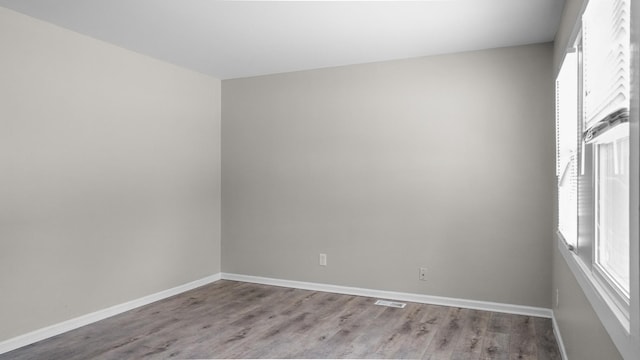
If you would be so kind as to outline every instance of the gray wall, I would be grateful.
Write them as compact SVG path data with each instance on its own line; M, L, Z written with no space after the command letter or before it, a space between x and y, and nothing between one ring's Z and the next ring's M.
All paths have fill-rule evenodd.
M561 254L555 249L553 255L553 285L560 293L558 306L554 303L553 311L560 330L561 335L569 360L614 360L622 358L604 327L602 325Z
M543 307L550 307L551 253L550 229L553 225L554 152L552 44L535 45L223 81L222 112L222 267L224 272ZM418 280L418 267L425 265L429 270L427 283ZM328 267L318 267L318 253L328 253Z
M553 246L553 265L552 288L555 297L556 288L559 292L559 307L554 303L554 312L569 359L598 360L602 359L613 360L622 358L584 294L571 271L556 246ZM556 36L554 55L554 68L557 73L561 64L567 45L576 22L579 18L583 4L583 0L566 0L559 31Z
M576 21L578 20L582 9L586 0L564 0L565 3L558 31L557 31L554 43L554 76L558 72L564 56L565 51L567 48L575 26Z
M4 9L0 8L0 199L0 341L55 323L205 277L220 271L220 81L103 43Z

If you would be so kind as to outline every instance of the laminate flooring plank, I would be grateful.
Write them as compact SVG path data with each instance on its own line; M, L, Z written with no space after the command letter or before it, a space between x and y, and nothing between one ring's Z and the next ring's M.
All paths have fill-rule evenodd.
M324 330L318 339L320 341L317 345L312 345L302 353L301 358L343 358L353 350L352 342L364 331L368 331L374 319L378 318L385 308L373 304L376 299L361 297L356 303L354 308L341 315L338 320L336 328Z
M512 360L537 360L537 351L535 329L533 318L528 316L512 315L513 319L512 329L509 346L510 358Z
M408 303L401 315L401 317L394 327L388 327L388 330L384 337L375 350L375 353L381 357L386 358L391 358L390 354L397 352L399 350L401 339L406 339L422 319L427 308L418 304Z
M211 320L206 328L204 327L195 330L200 330L205 333L204 339L200 340L188 349L189 356L194 357L199 354L208 354L212 351L220 351L221 346L220 343L225 344L224 340L230 337L237 336L238 332L249 332L254 324L275 315L269 311L271 303L278 303L296 296L295 294L303 295L303 293L294 291L296 289L278 289L275 293L261 294L252 294L253 298L245 301L239 299L230 306L226 306L220 309L218 316L209 317ZM191 320L197 324L199 319L195 318ZM211 344L219 344L216 346L211 346ZM241 336L238 339L245 337Z
M169 324L163 325L156 337L164 341L159 341L134 344L128 344L114 352L123 356L147 357L159 353L164 354L176 352L180 355L183 351L196 349L203 344L215 343L219 337L223 336L226 332L234 330L232 326L224 325L252 310L261 303L273 300L277 301L285 294L272 288L263 286L256 286L251 289L243 289L231 294L236 299L210 305L214 310L212 314L202 313L197 309L200 305L199 301L189 298L192 302L192 307L197 307L191 312L189 307L176 309ZM146 352L140 354L140 348L144 349L149 348ZM139 348L132 352L131 348ZM248 302L242 301L243 296ZM202 319L206 319L203 324Z
M449 312L445 321L439 328L435 337L431 342L426 352L423 357L423 359L436 360L450 360L460 338L461 333L464 320L470 310L459 308L450 308Z
M376 347L386 335L386 328L389 326L394 327L401 318L403 313L406 309L395 308L391 307L383 307L384 310L367 326L366 331L359 331L358 336L351 341L349 348L344 351L339 357L344 358L378 358L375 353Z
M390 356L399 360L401 358L419 359L423 357L438 331L439 327L444 325L448 315L450 308L443 306L422 304L426 310L424 316L415 326L402 345L398 346L398 350Z
M437 330L437 325L426 323L427 319L435 321L434 317L443 318L446 312L440 312L445 308L413 303L408 303L402 318L395 328L390 328L385 339L381 343L376 350L376 354L383 358L421 358Z
M273 315L266 321L259 322L253 327L252 332L248 338L244 338L239 340L233 345L224 350L219 357L228 358L258 358L264 352L270 351L266 347L273 341L284 334L288 335L287 331L294 324L304 320L313 311L315 300L336 295L332 294L300 290L301 297L294 297L285 302L278 304L274 304Z
M291 357L296 353L301 352L304 348L303 341L307 335L306 334L314 325L319 323L340 311L351 301L356 297L333 294L329 294L327 297L316 299L316 302L311 305L293 321L289 322L285 325L289 336L285 337L278 337L271 339L265 349L269 349L260 353L260 357L274 358Z
M511 314L501 313L492 313L492 315L488 325L487 331L506 334L510 334L513 320L513 316Z
M454 351L450 358L448 359L453 360L480 360L480 356L482 356L478 353L472 352L464 352Z
M269 299L256 306L233 317L232 321L226 322L226 326L218 330L215 336L197 347L190 349L189 357L202 358L244 358L246 352L253 348L257 347L258 341L274 324L278 326L291 315L290 306L299 306L318 294L311 291L294 289L283 289L282 293L273 299ZM214 348L211 343L220 344Z
M509 347L510 335L504 333L487 331L484 338L480 360L509 360Z
M258 323L265 320L262 316L268 317L269 313L260 308L253 307L247 310L240 320L244 325L236 324L232 325L228 322L209 328L206 332L194 340L185 339L185 345L176 344L183 349L180 356L190 358L219 357L219 354L225 351L230 345L247 337Z
M539 318L534 318L534 322L536 337L536 343L538 351L538 360L561 360L561 357L558 345L555 338L551 319Z
M133 342L126 342L109 351L106 356L117 358L153 358L157 353L159 357L167 357L167 354L181 354L184 350L202 343L206 341L210 342L215 340L215 335L220 335L221 330L217 324L223 324L229 321L230 317L246 311L246 303L237 299L244 297L250 298L253 303L261 299L282 294L266 287L253 287L246 289L240 288L235 292L228 292L229 297L224 301L213 302L220 298L210 298L208 303L203 301L196 296L187 297L181 304L165 304L171 307L172 311L163 311L155 317L162 316L162 322L158 324L158 320L151 328L136 321L130 323L138 324L136 337L140 340ZM230 327L224 327L225 331Z
M305 340L308 338L313 339L312 330L314 327L336 316L353 301L357 299L355 296L331 294L328 296L315 302L310 309L298 316L299 320L290 324L287 332L289 336L280 336L273 339L265 348L269 350L260 353L260 357L265 358L289 358L304 351L308 345Z
M417 304L409 303L402 309L397 309L397 314L392 321L380 327L379 336L378 340L371 342L362 356L369 358L390 358L390 353L396 351L401 339L404 339L412 330L412 321L419 321L423 316L424 308Z
M260 310L266 311L266 315L256 319L245 318L242 329L232 335L224 340L225 348L215 357L224 357L222 358L237 357L244 358L248 357L248 352L255 351L260 344L266 342L263 338L268 332L273 331L274 326L279 327L285 322L296 316L293 314L292 307L300 307L314 297L319 296L315 292L304 290L297 290L294 294L278 302L268 304ZM272 334L277 336L277 333Z
M460 334L461 338L458 342L457 346L450 360L478 360L481 355L484 336L491 314L490 312L477 310L469 310L462 333Z

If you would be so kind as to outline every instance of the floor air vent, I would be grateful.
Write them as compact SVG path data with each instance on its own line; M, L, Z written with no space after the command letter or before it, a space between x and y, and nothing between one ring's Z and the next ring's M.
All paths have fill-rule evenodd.
M407 305L404 303L397 302L382 300L377 300L375 303L375 305L385 306L390 307L399 308L403 308Z

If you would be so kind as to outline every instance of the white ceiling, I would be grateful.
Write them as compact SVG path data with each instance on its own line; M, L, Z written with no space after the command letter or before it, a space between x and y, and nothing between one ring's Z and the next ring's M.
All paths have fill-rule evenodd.
M0 5L116 45L223 79L335 66L552 41L558 27L564 0L452 0L410 1L304 1L300 2L183 0L0 0Z

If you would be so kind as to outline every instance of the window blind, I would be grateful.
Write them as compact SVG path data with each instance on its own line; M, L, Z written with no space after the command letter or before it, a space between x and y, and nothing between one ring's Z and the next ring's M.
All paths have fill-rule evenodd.
M584 116L586 127L591 128L617 111L629 108L630 60L630 0L591 0L588 5L583 15L583 52ZM607 131L606 127L599 132Z
M576 53L567 53L556 80L556 170L558 185L558 230L570 248L574 248L577 244L578 173L578 108L579 104L578 97L578 61Z

